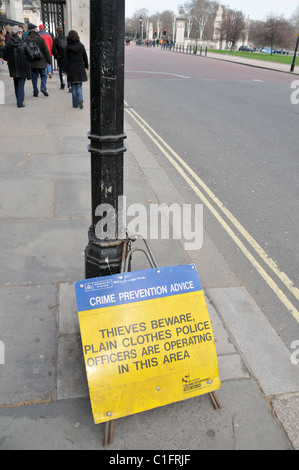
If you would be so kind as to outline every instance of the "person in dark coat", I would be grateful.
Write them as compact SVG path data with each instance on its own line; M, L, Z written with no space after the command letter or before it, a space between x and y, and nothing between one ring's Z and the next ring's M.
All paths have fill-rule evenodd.
M49 95L47 89L47 64L51 64L51 56L45 41L37 32L38 29L36 25L29 23L28 26L29 33L25 40L28 45L32 40L36 42L42 54L42 59L31 62L32 79L33 89L33 95L38 98L39 92L37 85L39 76L41 77L41 85L40 90L47 98Z
M65 87L65 84L63 78L63 67L65 51L67 45L67 41L66 38L63 33L63 29L60 25L56 29L56 36L53 41L53 47L52 52L55 59L56 59L59 71L60 83L60 88L62 91Z
M67 79L70 84L72 88L73 107L83 109L83 100L82 83L87 81L87 75L86 73L89 69L89 65L86 50L83 44L81 43L77 31L71 30L68 35L67 40L67 46L65 52L63 70L67 75Z
M33 59L33 56L27 44L21 39L22 31L18 26L11 27L11 39L7 43L4 49L3 55L3 59L8 62L9 72L14 81L14 85L18 108L22 108L26 106L24 104L25 94L25 83L26 79L31 79L31 70L30 63Z

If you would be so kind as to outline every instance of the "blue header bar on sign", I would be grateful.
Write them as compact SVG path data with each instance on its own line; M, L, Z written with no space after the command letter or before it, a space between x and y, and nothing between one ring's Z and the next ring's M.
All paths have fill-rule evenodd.
M78 312L107 307L148 300L198 291L202 290L201 283L195 265L183 265L179 266L167 267L137 271L81 281L75 284Z

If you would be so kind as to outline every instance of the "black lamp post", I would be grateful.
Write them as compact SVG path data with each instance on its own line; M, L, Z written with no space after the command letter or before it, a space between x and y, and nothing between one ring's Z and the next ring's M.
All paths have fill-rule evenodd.
M298 35L295 51L291 67L291 70L289 71L293 72L294 71L296 58L299 42L299 33Z
M90 278L120 273L120 269L122 253L124 227L119 228L119 199L123 194L123 169L124 141L126 137L124 133L124 42L125 20L125 0L90 0L90 54L91 120L91 131L89 135L90 143L89 149L91 155L92 224L89 230L89 243L85 252L85 258L86 278ZM109 230L105 235L105 230L97 231L97 226L107 215L115 222L113 231Z

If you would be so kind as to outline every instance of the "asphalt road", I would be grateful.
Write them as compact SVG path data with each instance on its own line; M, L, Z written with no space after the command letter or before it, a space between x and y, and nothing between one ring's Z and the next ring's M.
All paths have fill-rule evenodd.
M299 340L299 272L298 268L299 196L298 177L299 173L298 128L299 106L291 103L291 87L294 77L290 74L215 60L211 58L179 54L158 49L131 46L126 48L126 67L125 100L134 110L186 163L198 176L218 217L205 205L204 212L204 228L223 255L228 264L252 296L289 349L294 341ZM135 123L134 127L155 153L186 201L194 203L200 202L200 198L181 175L157 148L150 138ZM230 235L221 222L223 218L235 236Z

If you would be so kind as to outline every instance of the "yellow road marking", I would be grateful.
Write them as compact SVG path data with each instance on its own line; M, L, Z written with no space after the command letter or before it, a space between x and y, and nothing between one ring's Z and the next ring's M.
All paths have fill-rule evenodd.
M218 212L177 162L179 162L189 174L201 187L232 223L237 230L242 234L245 239L268 266L277 276L289 291L299 300L299 289L295 287L293 283L286 274L280 271L276 264L266 253L263 249L214 194L208 187L188 165L151 127L133 108L125 110L149 137L172 164L189 185L199 197L234 241L239 248L271 288L280 300L299 323L299 312L289 300L283 292L277 285L271 277L257 261L229 226Z

